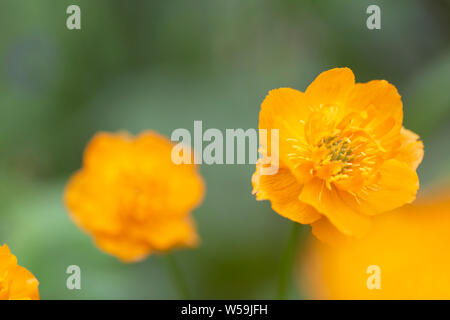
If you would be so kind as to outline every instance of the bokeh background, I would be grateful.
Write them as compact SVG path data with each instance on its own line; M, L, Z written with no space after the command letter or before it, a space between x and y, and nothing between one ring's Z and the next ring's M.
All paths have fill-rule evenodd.
M270 89L287 86L302 90L321 72L334 67L349 66L361 83L374 79L385 79L394 84L403 97L406 127L420 134L425 144L425 158L419 170L423 190L446 180L450 174L450 2L445 0L425 1L399 0L395 1L361 0L345 1L193 0L152 1L90 0L0 0L0 244L7 243L21 264L33 272L40 282L41 299L163 299L180 297L167 270L166 257L156 254L142 262L126 265L96 249L90 238L71 222L62 202L64 185L70 175L80 167L83 148L95 132L125 130L135 133L150 128L168 136L176 128L193 129L193 120L203 120L203 128L256 128L260 103ZM207 195L203 205L194 212L202 242L196 250L181 250L173 253L186 277L194 298L275 298L279 261L293 224L272 211L268 202L257 202L251 192L252 165L204 165L200 168L207 185ZM66 27L66 8L71 4L79 4L82 12L82 30L69 31ZM82 275L82 290L66 290L66 267L72 264L80 265ZM366 9L371 3L381 6L382 30L366 29ZM289 298L309 298L308 291L298 290L293 280L289 289ZM306 226L303 230L300 251L310 233Z

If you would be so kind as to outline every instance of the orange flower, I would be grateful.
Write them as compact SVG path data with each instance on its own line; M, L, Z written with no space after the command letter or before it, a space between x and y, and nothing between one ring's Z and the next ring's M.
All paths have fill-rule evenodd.
M83 229L93 236L95 242L100 249L119 258L126 263L141 260L153 251L165 251L175 246L195 246L198 240L194 225L189 213L201 202L204 191L204 184L194 165L175 165L171 160L172 143L168 139L148 130L134 138L126 134L98 133L86 148L83 160L83 168L70 179L65 192L65 202L73 220Z
M364 239L351 241L339 246L328 246L316 240L311 242L306 255L302 256L303 268L301 275L303 288L308 290L311 298L328 299L450 299L450 275L449 271L450 259L450 192L422 200L420 198L411 205L407 205L390 213L379 216L374 219L374 227ZM376 266L378 270L377 274L372 270L367 271L369 266ZM378 289L367 285L369 279L369 284L379 283Z
M7 245L0 246L0 300L39 300L38 280L24 267L17 265L17 259L10 251Z
M333 234L361 237L370 229L372 216L388 211L414 201L419 185L416 169L423 158L423 145L416 134L402 127L403 114L401 98L394 86L383 80L376 80L365 83L355 83L352 71L347 68L337 68L321 73L304 93L293 89L283 88L271 91L262 104L259 120L259 129L279 129L279 172L274 175L262 175L260 171L263 164L259 160L252 182L258 200L270 200L273 209L281 215L299 223L312 224L313 233L322 240L334 240ZM269 156L267 150L271 150L270 142L261 141L262 156Z

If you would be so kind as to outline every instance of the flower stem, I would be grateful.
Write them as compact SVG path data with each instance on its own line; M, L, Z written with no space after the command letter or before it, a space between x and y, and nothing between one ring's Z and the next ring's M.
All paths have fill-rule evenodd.
M287 293L289 284L292 277L292 272L294 261L295 253L297 246L299 234L301 229L301 225L297 223L292 223L293 227L287 243L282 254L280 264L278 283L278 294L277 298L284 301L287 297Z
M182 299L188 300L191 299L191 296L186 282L182 272L175 259L172 254L167 254L166 257L167 265L168 269L173 281L177 288Z

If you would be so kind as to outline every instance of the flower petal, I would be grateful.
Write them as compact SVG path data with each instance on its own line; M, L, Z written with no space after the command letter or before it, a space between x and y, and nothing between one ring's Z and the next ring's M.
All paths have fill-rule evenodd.
M312 234L317 238L323 242L330 245L335 246L340 245L348 241L348 237L342 234L326 217L322 217L322 218L315 222L311 224L312 230Z
M357 194L359 199L358 203L353 203L352 207L357 207L360 212L369 215L374 215L393 210L405 204L410 203L415 200L417 191L419 188L419 180L417 174L414 169L407 164L396 160L389 160L384 162L380 169L380 180L371 189L366 192L361 192ZM349 198L348 196L345 201L350 205Z
M125 168L129 167L128 155L131 149L131 140L128 140L129 137L127 133L114 134L105 132L100 132L93 137L86 148L83 158L83 165L86 170L92 170L101 175L112 179L117 175L121 168Z
M361 237L367 233L371 225L371 218L360 214L347 204L343 200L340 195L340 191L331 184L331 190L327 188L324 181L315 177L309 183L305 184L300 195L300 200L312 206L321 213L327 217L330 221L338 230L347 235L357 237Z
M94 240L97 246L104 251L119 258L121 260L128 263L133 262L139 261L145 258L151 252L152 248L148 243L138 240L134 240L127 236L119 237L99 234L95 234Z
M262 103L259 118L259 128L263 129L273 129L271 128L280 129L287 123L295 124L300 120L304 120L309 116L310 112L306 102L304 93L294 89L288 88L280 88L278 89L271 90ZM292 128L295 129L296 126Z
M307 145L304 133L304 123L311 113L311 111L307 104L304 93L290 88L281 88L270 91L262 104L259 119L259 129L267 129L267 139L260 139L261 148L260 152L264 155L271 155L272 150L271 139L271 130L275 129L279 130L279 159L287 165L298 179L309 179L305 173L304 168L297 168L296 164L292 158L292 155L301 156L303 147ZM308 174L309 168L306 172Z
M395 86L384 80L373 80L366 83L357 83L351 92L348 101L348 105L355 111L359 111L368 110L372 105L379 115L384 115L388 114L392 116L401 123L403 119L403 114L401 97L398 92Z
M266 129L268 138L267 145L267 150L270 151L270 129L279 129L280 144L286 145L286 139L293 138L302 137L304 132L301 122L309 117L310 111L307 106L304 93L290 88L281 88L279 89L271 90L261 105L261 109L259 117L259 129ZM280 155L282 152L280 149Z
M153 249L159 251L166 251L173 247L181 246L184 247L195 247L199 242L199 238L196 232L195 224L193 220L189 215L184 219L172 219L168 218L151 221L147 229L152 231L146 231L141 228L138 229L139 233L138 234L140 238L147 238L152 245Z
M401 98L395 86L384 80L375 80L365 83L357 83L350 94L347 103L348 108L352 111L357 111L366 115L362 125L366 127L369 133L371 133L385 148L390 149L397 146L397 138L402 125L403 117L403 109Z
M335 68L321 73L308 87L305 92L308 97L308 101L313 104L313 107L329 104L336 104L340 105L346 101L348 95L353 88L355 81L354 73L348 68Z
M423 144L418 135L408 129L402 128L401 133L401 145L395 158L400 161L404 162L411 166L415 171L422 161L424 154L424 148Z
M24 300L22 299L38 300L40 299L38 287L39 283L33 274L25 268L17 265L8 272L10 272L10 276L13 280L11 284L9 300Z
M120 196L119 191L115 190L96 176L84 171L77 171L70 179L66 187L64 195L65 203L72 219L85 230L105 232L108 233L119 233L121 229L120 218L119 220L117 211L118 206L116 202L110 199L119 199Z
M259 170L260 162L257 165L257 170L253 177L254 193L256 193L258 200L270 200L273 210L282 216L297 222L304 224L308 224L318 220L321 216L314 208L300 201L298 198L301 192L302 187L297 181L288 168L280 167L278 173L274 175L259 175Z

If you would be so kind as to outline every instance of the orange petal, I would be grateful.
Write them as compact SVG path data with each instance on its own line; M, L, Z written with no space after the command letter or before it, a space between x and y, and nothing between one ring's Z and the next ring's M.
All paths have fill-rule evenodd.
M373 80L366 83L357 83L351 92L348 101L349 107L354 111L368 111L372 106L381 116L388 115L393 116L397 121L401 123L403 119L402 103L401 98L395 86L384 80Z
M312 234L318 239L328 244L333 246L337 246L348 241L348 237L342 234L326 217L322 217L322 218L315 222L311 224L312 230Z
M391 148L395 145L397 137L403 121L403 109L401 98L395 86L384 80L374 80L366 83L357 83L350 94L347 104L351 111L367 112L367 118L365 126L374 137L380 141L385 148Z
M2 246L0 246L0 274L2 274L8 269L12 267L17 264L17 259L10 251L9 247L5 244Z
M153 131L144 131L135 138L132 142L134 157L132 160L136 171L136 175L142 177L146 177L147 181L164 181L165 187L165 198L170 199L177 198L177 201L171 201L164 204L163 211L169 211L173 213L179 212L183 215L198 205L202 200L205 192L205 188L203 180L196 170L196 165L192 164L174 164L171 159L171 154L173 146L172 142L167 138Z
M119 194L120 190L116 190L105 183L94 174L83 171L77 171L70 179L66 187L64 197L65 203L72 219L79 225L86 230L110 233L118 233L121 229L120 219L118 219L118 204L110 199L119 199Z
M258 169L260 164L257 164L257 171L253 176L254 191L257 195L257 200L270 200L273 210L282 216L297 222L304 224L309 224L319 219L321 216L315 209L299 200L298 198L301 192L302 186L298 183L296 179L290 172L288 168L280 167L278 173L274 175L259 175Z
M307 106L304 93L290 88L281 88L279 89L271 90L262 103L259 118L259 129L267 129L267 135L268 139L267 150L270 151L270 129L278 129L280 141L285 147L287 140L285 139L301 137L303 136L303 131L302 120L305 121L311 112ZM280 153L282 153L282 146L280 146Z
M346 100L355 83L355 78L353 72L348 68L335 68L321 73L308 87L305 92L308 97L308 101L313 104L313 107L317 107L321 104L325 105L328 104L335 104L339 105L343 104Z
M9 300L21 300L26 299L35 300L39 300L40 297L38 288L39 284L38 280L34 276L34 275L25 268L20 266L16 266L10 270L10 276L13 280L11 286Z
M404 162L411 166L415 171L422 161L424 154L424 147L422 141L418 140L421 138L418 135L408 129L402 128L401 133L401 145L395 158L400 161Z
M156 221L149 222L148 229L143 232L146 234L141 234L141 237L146 237L156 251L166 251L173 247L181 246L184 247L193 247L198 244L199 240L193 220L189 215L184 219L161 219L160 221Z
M282 133L290 134L289 130L296 131L300 120L306 120L310 113L310 109L309 109L305 99L305 94L297 90L289 88L281 88L277 89L271 90L262 103L259 118L259 129L284 129ZM301 129L297 131L301 134ZM284 132L285 129L288 132Z
M39 300L39 292L38 287L39 283L32 273L22 266L17 265L17 259L10 251L7 245L0 246L0 300L8 299L11 300Z
M374 226L368 235L363 239L341 246L335 247L325 246L316 241L311 244L310 250L304 250L306 254L310 253L304 261L309 272L304 274L306 279L311 286L312 299L450 299L450 276L448 269L450 262L450 251L448 245L450 241L450 196L449 189L430 193L430 197L419 199L411 205L406 205L390 213L374 217ZM367 267L375 265L381 269L381 290L368 290L366 283L371 273L366 273Z
M346 204L341 197L338 189L331 184L331 190L327 188L324 181L315 177L309 183L305 184L300 195L300 200L312 206L321 213L327 217L334 226L341 232L347 235L357 237L361 237L367 233L371 225L371 219L368 217L360 214L353 208Z
M132 154L132 139L125 131L117 134L102 132L98 133L91 139L86 148L83 157L83 171L92 172L97 178L108 183L113 183L125 172L131 172L136 169L134 162L130 161L130 154Z
M145 258L152 250L151 246L145 242L138 240L132 240L127 236L121 237L105 235L98 235L96 234L94 239L97 246L104 251L117 257L124 262L128 262L127 263L139 261Z
M311 110L306 101L304 93L290 88L280 88L269 92L262 104L259 119L259 129L267 129L267 141L260 140L261 150L264 155L270 155L272 150L271 143L271 129L275 129L279 130L279 159L287 165L298 179L307 178L304 172L296 167L297 161L291 157L293 155L301 157L307 155L308 149L305 137L304 125L310 114Z
M405 204L410 203L416 198L416 194L419 187L419 180L416 171L405 163L395 160L387 160L380 168L380 179L376 184L366 191L357 194L360 200L355 204L349 196L345 198L346 202L356 208L361 212L368 215L374 215L393 210Z

